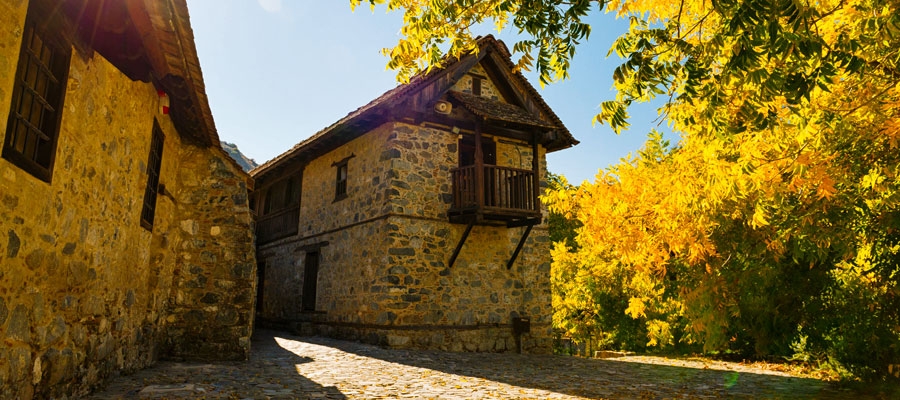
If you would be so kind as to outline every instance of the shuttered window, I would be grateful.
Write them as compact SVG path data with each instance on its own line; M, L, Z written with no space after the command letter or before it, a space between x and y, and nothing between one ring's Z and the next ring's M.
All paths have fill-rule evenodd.
M33 8L28 11L13 89L12 103L10 108L5 139L2 152L2 157L38 178L47 182L51 182L53 166L58 139L70 54L70 45L47 28L38 14Z
M151 141L150 152L147 165L147 183L145 191L141 216L141 226L152 231L154 221L156 205L159 189L159 178L163 148L164 137L158 123L154 121Z
M336 167L335 196L334 201L338 201L348 197L348 184L349 170L348 166L349 160L355 157L355 153L339 161L332 163L332 167Z

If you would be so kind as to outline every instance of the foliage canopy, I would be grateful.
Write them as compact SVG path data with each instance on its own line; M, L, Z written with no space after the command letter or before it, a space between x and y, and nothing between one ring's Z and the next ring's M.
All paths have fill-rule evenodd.
M511 25L525 37L512 46L520 68L537 70L542 84L565 78L577 47L591 35L586 15L603 10L630 20L630 30L617 39L610 51L624 60L614 73L617 97L603 103L595 119L619 132L627 127L629 105L665 96L662 112L682 140L673 147L654 131L643 149L579 187L562 185L543 197L552 212L579 220L574 244L558 243L553 251L555 323L574 335L618 329L641 333L649 346L696 342L709 350L733 350L749 355L793 356L839 363L857 373L886 373L889 364L900 364L900 92L900 0L826 0L815 2L792 0L609 0L369 0L369 4L404 10L403 38L387 53L401 80L421 69L441 65L444 45L451 58L474 50L473 26L491 21L499 28ZM638 328L610 318L603 310L616 310L641 323ZM634 347L634 335L622 335L615 342Z

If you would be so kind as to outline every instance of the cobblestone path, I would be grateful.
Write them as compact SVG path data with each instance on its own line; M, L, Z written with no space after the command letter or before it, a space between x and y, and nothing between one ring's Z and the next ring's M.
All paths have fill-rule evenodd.
M212 364L160 362L154 367L112 380L106 388L90 397L94 399L137 398L187 399L192 398L263 399L368 399L372 398L461 399L500 398L568 399L597 398L630 399L704 398L811 398L820 399L859 398L858 393L843 392L817 380L792 377L782 373L744 368L735 364L650 360L645 357L628 357L610 360L586 359L574 357L504 354L453 353L386 349L365 344L321 338L296 337L272 331L258 331L253 338L251 361L243 363L216 363Z

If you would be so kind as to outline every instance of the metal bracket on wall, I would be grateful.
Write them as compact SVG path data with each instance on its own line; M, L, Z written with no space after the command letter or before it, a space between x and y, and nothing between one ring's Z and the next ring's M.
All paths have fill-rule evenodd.
M470 220L460 240L450 258L448 268L452 268L460 252L462 247L471 231L475 223L477 218L472 217Z

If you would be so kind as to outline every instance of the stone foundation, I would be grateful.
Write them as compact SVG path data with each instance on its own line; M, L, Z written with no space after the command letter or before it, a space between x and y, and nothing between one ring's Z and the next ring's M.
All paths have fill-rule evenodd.
M542 335L523 334L515 336L511 325L452 327L433 326L429 327L395 327L361 326L320 323L301 323L297 332L302 335L314 332L315 334L394 348L408 348L438 350L456 352L518 352L530 354L550 354L551 340ZM306 324L310 325L311 329L304 331Z

